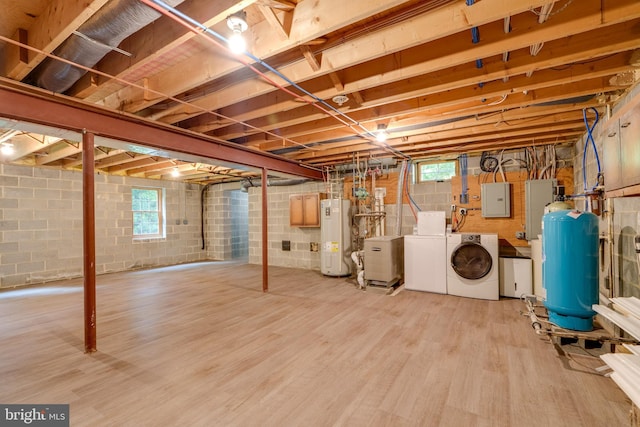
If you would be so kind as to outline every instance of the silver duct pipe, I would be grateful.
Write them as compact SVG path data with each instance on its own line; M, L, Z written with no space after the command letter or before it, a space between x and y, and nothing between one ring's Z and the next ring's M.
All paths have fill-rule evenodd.
M405 176L407 172L408 164L407 160L403 160L401 165L401 169L398 176L398 180L396 200L396 213L397 215L396 220L396 236L402 236L403 210L403 195Z
M291 179L269 180L267 182L267 186L290 186L302 184L311 180L300 177L299 179ZM241 183L241 191L246 192L249 187L259 187L263 184L261 179L255 179L253 180L246 180Z
M104 6L76 30L83 36L74 34L64 41L53 53L58 56L86 67L92 67L126 38L159 18L162 14L135 0L113 0ZM34 78L36 85L51 91L61 93L67 90L84 75L87 71L47 57L34 72ZM185 0L165 0L169 5L176 6Z
M381 159L370 159L367 161L362 161L358 163L342 164L335 166L335 170L341 172L350 172L358 169L359 168L366 169L367 166L371 167L380 166L397 166L397 158L383 158Z

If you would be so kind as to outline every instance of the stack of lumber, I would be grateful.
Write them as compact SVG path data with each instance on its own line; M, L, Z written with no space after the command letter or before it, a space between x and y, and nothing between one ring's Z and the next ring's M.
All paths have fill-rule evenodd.
M630 353L615 353L600 355L601 359L613 370L611 377L616 383L628 396L632 401L636 407L640 407L640 345L635 345L623 344ZM599 305L594 305L593 309L598 313L612 322L640 342L640 299L633 297L626 298L611 298L614 309Z

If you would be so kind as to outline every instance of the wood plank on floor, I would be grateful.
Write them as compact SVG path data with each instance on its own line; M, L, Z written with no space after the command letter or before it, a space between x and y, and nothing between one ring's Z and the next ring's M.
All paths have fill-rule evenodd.
M518 313L523 308L519 300L484 301L404 290L394 296L358 290L348 279L325 277L314 271L270 267L270 293L261 292L261 266L223 262L208 262L99 276L97 293L98 353L83 354L82 282L76 279L37 287L0 291L0 403L70 403L72 426L132 425L247 426L339 425L344 426L473 426L595 426L628 424L629 401L610 379L594 373L598 360L560 358L549 342L534 334L526 318Z

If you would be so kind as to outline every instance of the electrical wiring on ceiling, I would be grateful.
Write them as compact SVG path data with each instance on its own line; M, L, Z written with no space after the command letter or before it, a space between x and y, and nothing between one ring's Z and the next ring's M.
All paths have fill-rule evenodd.
M529 180L544 179L552 179L556 177L557 159L555 145L551 144L539 147L527 147L525 151ZM538 153L537 148L540 148L540 153Z
M184 101L180 99L162 92L110 74L79 64L20 42L0 35L0 41L6 42L14 45L62 62L68 65L73 66L106 78L146 92L164 98L168 99L182 105L191 107L205 114L209 114L221 119L228 120L234 123L243 125L249 128L277 138L311 150L318 150L318 149L260 128L247 123L215 112ZM228 143L228 141L207 134L206 136L218 142Z
M324 113L334 118L351 130L358 136L363 137L367 136L371 143L377 143L376 135L360 123L322 99L303 88L261 59L246 51L242 53L256 63L261 65L316 102L314 102L284 87L267 76L248 61L241 57L237 58L242 64L249 68L270 84L299 100L308 104L320 110ZM208 27L160 0L139 0L143 3L169 17L194 33L203 37L211 43L226 50L228 40ZM383 141L383 148L404 159L411 159L407 155L394 148L387 143ZM361 132L354 128L359 127Z

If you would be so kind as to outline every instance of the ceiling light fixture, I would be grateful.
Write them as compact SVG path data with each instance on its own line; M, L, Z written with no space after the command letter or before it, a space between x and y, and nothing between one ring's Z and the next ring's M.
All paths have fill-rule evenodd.
M13 144L11 143L5 142L1 144L0 149L0 153L3 155L8 156L14 154L15 150Z
M381 143L386 142L386 141L388 137L387 126L384 124L378 124L376 134L376 140Z
M180 172L178 168L179 167L174 167L171 173L172 176L174 177L178 177L180 176Z
M228 46L233 53L238 54L245 52L246 48L246 42L241 34L248 29L248 25L246 21L246 12L241 11L227 17L227 25L234 33L228 38Z
M340 94L341 95L337 95L332 98L332 101L340 106L341 106L349 100L349 99L346 95Z

